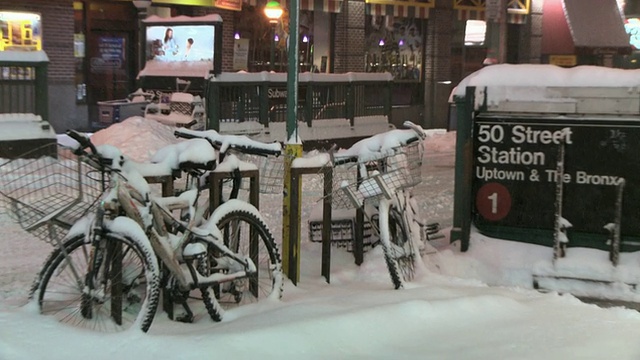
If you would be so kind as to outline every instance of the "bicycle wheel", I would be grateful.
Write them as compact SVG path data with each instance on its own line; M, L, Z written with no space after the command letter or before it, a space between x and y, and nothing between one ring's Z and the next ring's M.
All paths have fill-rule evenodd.
M384 258L393 284L395 289L402 288L405 281L410 281L413 277L415 270L413 247L403 223L402 216L397 208L389 204L387 200L382 200L379 207L379 222L380 238L383 248Z
M246 277L221 284L217 290L217 297L222 308L226 310L259 301L267 298L280 299L283 291L283 276L280 257L273 236L255 208L248 207L246 203L240 207L234 207L233 202L241 202L233 199L222 206L228 210L214 213L214 221L223 234L225 245L235 252L243 256L249 257L256 266L256 272L250 274Z
M78 235L65 242L62 249L56 249L45 265L40 282L35 294L41 314L52 316L62 323L77 327L106 332L122 331L137 325L145 332L149 329L158 304L159 290L159 274L153 254L133 240L120 234L108 233L103 236L102 246L93 247L91 243L85 243L85 235ZM100 267L92 270L92 256L102 259Z
M402 216L403 216L397 208L392 206L390 210L389 223L391 250L392 257L396 260L401 275L404 281L412 281L415 275L415 262L416 260L415 249L404 223Z

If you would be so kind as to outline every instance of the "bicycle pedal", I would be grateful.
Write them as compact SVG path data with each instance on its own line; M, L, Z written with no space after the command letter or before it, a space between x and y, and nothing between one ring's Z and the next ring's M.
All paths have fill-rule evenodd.
M436 222L432 223L426 224L426 229L430 231L435 229L440 230L440 224Z
M193 315L187 314L186 313L176 317L175 320L179 322L186 323L193 323L194 319Z
M429 235L428 233L427 238L427 240L430 241L439 239L444 238L445 238L445 235L443 234L437 234Z

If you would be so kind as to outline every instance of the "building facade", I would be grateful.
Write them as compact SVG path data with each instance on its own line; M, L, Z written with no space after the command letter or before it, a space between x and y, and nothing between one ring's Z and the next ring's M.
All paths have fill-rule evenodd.
M588 64L623 67L631 49L628 43L621 45L618 24L611 25L605 33L603 43L585 44L579 34L565 33L559 38L561 26L549 26L549 21L558 22L554 15L544 14L561 12L566 1L579 5L575 0L302 0L299 4L299 71L336 73L355 72L391 72L394 76L394 119L410 119L427 127L447 127L449 117L447 99L452 88L466 75L492 62L525 63L554 63L565 66ZM217 14L222 18L222 71L286 71L288 20L287 12L274 27L263 14L265 0L246 0L232 5L212 0L153 0L149 7L140 7L140 2L124 0L29 0L17 1L0 0L0 11L26 12L41 14L42 48L48 56L49 120L58 133L73 128L92 130L99 115L98 102L124 98L139 86L136 78L141 66L142 19L152 15L163 17ZM587 12L574 11L563 17L573 25L565 24L566 30L577 25L577 19L592 16ZM589 0L605 3L608 8L622 9L622 5L613 0ZM237 52L240 47L244 48L243 57Z

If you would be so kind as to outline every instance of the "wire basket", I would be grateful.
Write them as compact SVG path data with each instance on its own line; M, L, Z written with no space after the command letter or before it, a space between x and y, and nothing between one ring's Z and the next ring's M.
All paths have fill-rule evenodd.
M4 210L9 216L25 230L45 242L54 243L62 239L73 224L81 217L97 205L98 200L103 192L103 178L101 173L84 163L69 150L54 143L51 143L32 150L15 159L0 165L0 193Z
M332 195L332 207L337 208L359 207L366 203L375 205L380 198L404 189L412 187L418 184L422 181L421 171L422 167L423 147L421 142L414 142L405 146L394 148L382 154L375 154L369 159L361 159L360 163L347 166L342 165L334 167L334 187ZM367 174L361 178L357 179L358 167L365 168L360 173Z
M255 164L258 168L259 172L260 188L260 193L265 194L282 194L284 181L284 156L282 155L277 157L271 156L243 155L241 160ZM248 186L248 184L243 184L243 187Z

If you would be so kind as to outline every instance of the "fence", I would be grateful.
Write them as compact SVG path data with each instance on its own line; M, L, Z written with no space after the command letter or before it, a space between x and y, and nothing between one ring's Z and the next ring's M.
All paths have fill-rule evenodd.
M297 120L306 123L308 127L312 127L314 121L326 119L347 119L353 127L355 118L371 116L384 116L391 122L391 89L393 82L390 74L353 73L339 74L321 74L305 73L299 75L298 90L298 103ZM269 128L269 123L286 122L287 74L262 72L258 73L223 73L213 78L205 85L205 93L209 129L220 130L220 122L242 122L255 121Z
M46 56L43 52L21 52L13 56L8 55L4 56L0 56L0 113L29 113L40 115L44 120L48 120L48 95L47 72L48 60Z

